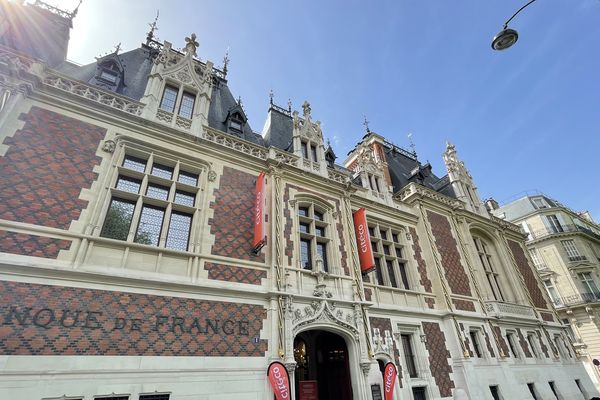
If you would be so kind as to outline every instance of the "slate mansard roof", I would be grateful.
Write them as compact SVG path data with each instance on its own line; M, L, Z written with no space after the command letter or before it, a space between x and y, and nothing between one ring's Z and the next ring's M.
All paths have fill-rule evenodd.
M56 16L57 10L48 10L40 8L36 5L17 5L0 1L0 6L16 8L10 11L19 18L8 18L8 34L0 38L0 43L45 61L49 66L66 76L93 85L97 85L137 101L143 97L154 60L163 45L153 40L150 33L147 41L138 48L121 53L117 50L110 54L97 58L96 62L85 65L77 65L66 60L66 51L72 19L77 12ZM291 106L286 109L275 105L271 102L262 133L256 133L250 126L240 101L236 100L228 85L225 72L213 67L213 87L208 116L208 125L212 128L227 133L227 118L234 113L243 117L243 131L236 136L260 146L268 147L272 146L292 153L293 125ZM398 191L411 182L417 183L451 197L456 197L446 176L441 178L432 173L430 164L422 165L412 153L393 145L384 146L394 192ZM108 87L106 83L98 80L100 64L113 62L118 68L121 77L115 87ZM27 14L33 14L42 26L55 24L60 27L53 30L48 26L51 37L41 38L25 23L28 19ZM332 165L336 170L352 175L351 171L340 165ZM36 43L40 44L34 48L26 47L24 43ZM48 48L48 41L55 43ZM195 61L204 65L199 59ZM29 40L22 40L23 36Z

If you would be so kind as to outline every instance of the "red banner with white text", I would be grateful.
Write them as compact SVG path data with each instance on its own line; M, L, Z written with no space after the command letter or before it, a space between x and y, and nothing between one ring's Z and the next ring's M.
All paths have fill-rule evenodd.
M257 178L256 185L254 209L254 230L253 249L257 252L265 245L266 239L264 218L265 198L265 173L261 172Z
M397 376L397 372L396 368L394 364L388 361L384 369L384 377L383 375L384 383L384 396L385 400L393 400L393 394L395 381Z
M366 211L363 207L354 212L353 215L356 238L359 256L361 271L364 274L368 273L375 269L375 263L372 250L368 228L366 217Z
M286 367L282 363L275 361L269 365L267 374L272 388L276 398L276 400L287 400L291 399L290 388L289 376Z

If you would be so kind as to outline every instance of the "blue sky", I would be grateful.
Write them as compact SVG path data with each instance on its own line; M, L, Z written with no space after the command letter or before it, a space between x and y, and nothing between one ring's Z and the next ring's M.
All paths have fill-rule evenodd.
M297 110L305 99L311 103L313 118L321 120L324 133L331 141L340 163L364 134L363 115L369 120L371 130L408 149L407 135L411 132L421 162L431 161L436 175L445 175L442 157L446 141L453 141L475 180L482 198L493 197L502 203L530 191L540 190L576 210L590 210L596 219L600 219L598 166L600 143L600 0L537 0L509 24L521 34L516 46L500 53L490 49L490 41L509 17L527 0L491 0L301 1L236 1L84 0L74 24L68 58L86 64L121 41L124 51L135 48L144 40L149 24L160 9L158 37L179 48L185 46L184 37L195 31L200 45L197 55L220 66L226 49L230 48L229 85L236 97L240 95L253 130L261 132L268 108L269 92L272 88L277 105L286 106L289 98ZM77 0L48 1L68 9L73 8Z

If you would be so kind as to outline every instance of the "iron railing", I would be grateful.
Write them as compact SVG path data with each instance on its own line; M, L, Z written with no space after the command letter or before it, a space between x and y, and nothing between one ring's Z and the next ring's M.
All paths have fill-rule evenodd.
M576 232L580 232L592 237L593 238L600 240L600 235L593 231L585 227L573 224L567 225L560 225L551 229L548 228L531 232L530 233L531 239L540 239L552 235L564 233Z
M555 307L558 308L569 306L599 302L600 302L600 293L585 292L587 293L581 293L575 294L568 296L559 298L552 301Z

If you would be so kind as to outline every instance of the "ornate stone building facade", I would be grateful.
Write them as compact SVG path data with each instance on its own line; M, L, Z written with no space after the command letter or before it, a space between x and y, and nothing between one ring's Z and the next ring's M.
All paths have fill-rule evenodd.
M43 4L25 5L0 0L0 102L0 398L37 399L267 399L273 397L265 374L270 361L279 360L288 368L296 400L313 390L320 399L375 399L381 393L383 364L393 362L398 368L394 399L497 399L538 398L585 399L597 394L529 261L519 227L490 215L482 208L473 180L451 144L444 154L449 175L439 178L413 154L368 131L342 165L336 164L334 150L323 141L323 132L307 101L300 112L271 103L262 133L253 132L243 109L228 87L226 65L220 69L197 58L198 43L194 34L185 39L184 52L154 40L152 30L140 49L110 54L81 67L64 61L72 15ZM362 275L352 213L365 208L375 270ZM257 208L266 228L266 245L258 250L252 247ZM264 172L266 199L255 204L255 187Z
M585 365L598 389L600 386L600 226L594 222L589 213L577 213L557 201L542 194L526 196L500 207L494 205L494 214L521 226L527 237L527 247L536 270L562 322L569 327L568 332L578 355Z

